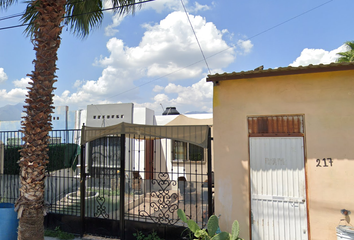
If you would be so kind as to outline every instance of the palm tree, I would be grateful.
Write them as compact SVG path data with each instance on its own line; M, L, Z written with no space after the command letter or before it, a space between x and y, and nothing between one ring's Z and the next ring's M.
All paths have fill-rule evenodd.
M342 62L353 62L354 60L354 41L347 41L345 44L348 50L349 51L337 53L341 56L337 59L337 62L341 63Z
M15 204L15 210L17 211L19 220L18 237L19 240L39 240L44 239L44 229L43 224L45 212L44 201L44 180L46 176L46 166L48 163L48 149L49 137L48 133L51 129L51 115L53 107L53 85L56 80L55 72L56 72L57 51L60 45L60 35L62 31L63 23L67 24L73 33L81 37L86 37L94 27L98 26L102 21L103 16L102 9L102 0L30 0L25 13L22 18L23 24L29 24L25 31L31 37L36 55L34 62L34 71L29 75L32 80L25 103L25 111L26 115L22 122L22 128L24 144L21 150L21 157L19 161L20 171L20 195ZM113 6L116 10L117 15L133 13L136 5L144 0L111 0ZM17 1L15 0L0 0L0 9L5 9Z

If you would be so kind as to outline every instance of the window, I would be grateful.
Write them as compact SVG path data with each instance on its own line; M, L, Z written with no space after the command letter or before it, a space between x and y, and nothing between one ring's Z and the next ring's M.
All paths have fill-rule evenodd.
M175 140L172 141L173 155L173 161L203 161L204 159L204 150L203 148L193 144L188 143Z

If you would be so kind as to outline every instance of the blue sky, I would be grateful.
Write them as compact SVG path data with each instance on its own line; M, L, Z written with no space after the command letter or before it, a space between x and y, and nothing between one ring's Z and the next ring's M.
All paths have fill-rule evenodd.
M119 18L111 12L106 12L102 26L94 30L88 38L83 40L74 36L64 27L62 37L62 43L58 53L58 68L54 104L58 106L68 105L71 110L86 109L87 104L95 104L129 102L155 110L156 114L162 114L161 103L163 107L174 106L182 113L193 111L212 112L212 83L206 83L205 79L209 72L180 0L157 0L146 4L134 15ZM354 0L300 0L296 1L262 0L247 0L192 1L183 0L209 67L211 73L247 71L264 64L264 69L282 67L335 62L337 52L345 51L343 42L354 40L353 14ZM0 106L24 102L27 83L30 79L25 76L33 70L34 51L31 42L23 33L24 27L0 30ZM25 4L19 3L0 13L0 18L23 12ZM19 17L8 20L0 21L0 28L19 24Z

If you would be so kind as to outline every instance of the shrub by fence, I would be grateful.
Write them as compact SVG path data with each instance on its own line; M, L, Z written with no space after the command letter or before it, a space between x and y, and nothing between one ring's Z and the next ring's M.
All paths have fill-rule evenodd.
M47 171L53 171L71 167L75 169L76 167L77 159L80 152L80 146L72 143L66 144L59 144L49 145L49 153L48 151L49 159L49 163L47 166ZM17 175L19 174L19 167L17 162L20 158L20 152L21 146L6 146L4 150L4 174Z

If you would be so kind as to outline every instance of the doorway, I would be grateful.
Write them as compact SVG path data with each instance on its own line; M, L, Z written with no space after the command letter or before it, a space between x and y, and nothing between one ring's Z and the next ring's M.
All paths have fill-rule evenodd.
M253 119L253 128L249 125L250 132L249 137L250 165L251 216L252 240L281 240L285 239L294 240L308 240L306 190L304 150L304 139L303 134L302 119L298 121L295 134L288 129L294 129L294 126L290 127L286 124L291 117L278 116L278 123L283 123L281 128L272 121L267 121L270 119L274 120L274 117L261 117L259 121ZM269 133L270 124L273 132ZM290 122L293 124L295 122L293 118ZM278 129L284 132L277 132ZM255 128L258 132L254 132Z

